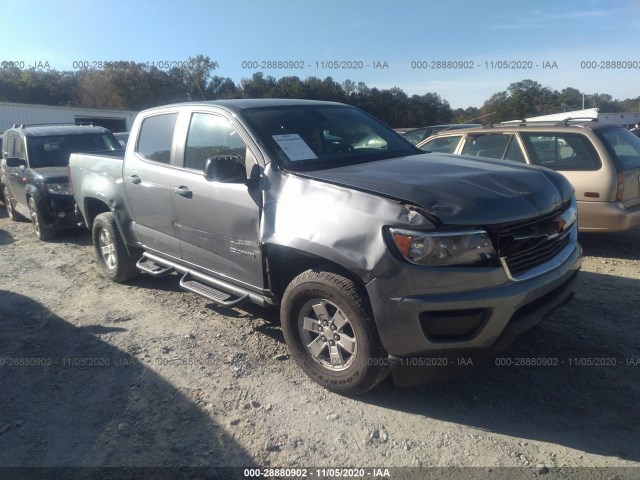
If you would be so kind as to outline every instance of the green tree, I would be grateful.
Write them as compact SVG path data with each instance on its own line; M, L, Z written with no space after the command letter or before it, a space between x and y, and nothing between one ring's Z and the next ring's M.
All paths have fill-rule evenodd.
M129 108L124 99L120 94L118 90L114 85L111 78L104 74L104 71L92 70L88 70L77 71L78 79L78 88L75 95L74 101L74 105L80 107L100 109L124 109Z
M231 78L218 76L217 75L212 77L205 90L205 95L208 100L239 98L241 97L241 93Z
M559 102L564 111L578 110L582 109L582 105L583 95L579 90L571 87L567 87L560 91Z
M268 75L265 79L263 72L255 72L250 79L242 79L241 84L242 96L245 98L267 98L271 96L276 86L276 81L274 77Z

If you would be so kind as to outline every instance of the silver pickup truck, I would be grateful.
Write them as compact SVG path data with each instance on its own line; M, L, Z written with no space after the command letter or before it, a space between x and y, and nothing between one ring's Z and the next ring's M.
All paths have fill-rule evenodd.
M312 379L329 389L346 394L362 393L374 387L391 371L396 385L409 386L452 378L499 351L571 299L582 256L577 240L576 205L572 187L561 175L546 169L484 159L425 154L362 110L336 103L298 100L231 100L163 106L140 112L133 126L124 158L82 154L71 155L70 176L78 208L92 234L99 267L104 275L120 283L141 272L155 276L179 273L181 286L222 306L235 307L247 302L279 307L283 333L293 358Z

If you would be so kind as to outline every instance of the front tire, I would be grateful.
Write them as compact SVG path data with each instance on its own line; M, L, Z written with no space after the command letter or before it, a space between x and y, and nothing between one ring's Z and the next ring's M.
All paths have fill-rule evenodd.
M359 286L341 274L321 269L311 269L297 276L286 289L281 303L281 319L284 336L292 356L307 375L324 387L337 393L350 395L363 393L373 388L385 378L389 372L387 355L381 343L366 296Z
M139 275L140 273L136 266L137 257L129 254L119 231L112 213L109 212L98 215L94 220L92 228L92 238L98 266L103 275L115 282L121 283L126 281Z
M55 229L45 224L43 220L34 198L30 197L28 201L28 205L31 216L32 224L37 237L41 240L46 241L52 239L55 235Z
M9 218L13 221L20 221L25 219L24 216L17 212L15 208L14 202L9 193L8 187L4 185L3 193L4 201L7 211Z

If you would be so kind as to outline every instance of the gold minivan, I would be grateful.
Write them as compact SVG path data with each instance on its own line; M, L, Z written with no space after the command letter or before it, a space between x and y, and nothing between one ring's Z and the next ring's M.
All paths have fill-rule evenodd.
M512 123L485 126L439 133L428 138L417 145L423 151L492 158L536 165L552 169L564 175L574 187L578 206L580 232L610 232L627 230L640 226L640 139L624 127L592 122L563 120L559 123L544 122Z

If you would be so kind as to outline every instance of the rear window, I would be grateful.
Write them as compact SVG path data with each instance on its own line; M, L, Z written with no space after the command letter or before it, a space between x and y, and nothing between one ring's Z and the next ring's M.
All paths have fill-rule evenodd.
M29 137L27 141L27 146L29 158L29 167L36 168L54 166L66 166L69 162L69 157L71 153L87 153L91 152L120 150L121 146L111 134L73 134L69 135L61 135L34 137ZM21 150L22 142L18 140L14 155L19 158L24 158L24 154Z
M624 128L617 127L599 130L595 132L604 144L613 160L618 171L640 168L640 139L628 130Z
M147 159L158 162L169 164L170 162L172 142L174 130L178 114L175 112L170 114L162 114L149 117L144 120L141 126L136 151Z
M521 133L522 139L529 153L532 163L559 171L595 171L600 169L602 165L596 150L592 143L585 135L574 133Z

